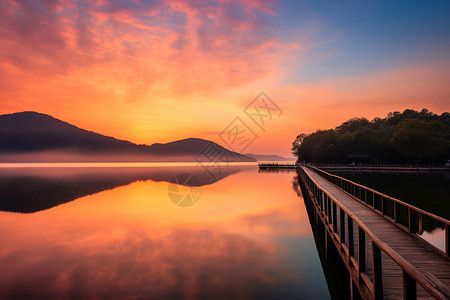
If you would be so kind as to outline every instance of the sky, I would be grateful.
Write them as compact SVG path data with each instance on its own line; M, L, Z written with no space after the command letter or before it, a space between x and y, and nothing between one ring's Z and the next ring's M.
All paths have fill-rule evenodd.
M290 156L290 147L297 134L332 128L353 117L384 117L390 112L426 108L438 114L450 110L450 0L419 1L325 1L219 0L215 1L159 0L97 0L93 1L47 0L1 0L0 5L0 114L24 111L35 111L48 114L85 129L141 144L163 143L190 137L208 139L239 152ZM245 138L235 138L244 131Z

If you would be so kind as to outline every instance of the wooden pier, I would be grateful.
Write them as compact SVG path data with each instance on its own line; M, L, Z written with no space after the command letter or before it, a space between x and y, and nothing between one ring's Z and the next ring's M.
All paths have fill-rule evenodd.
M294 163L258 163L258 166L260 170L265 170L290 169L296 169L297 167L298 166Z
M364 299L450 299L450 290L449 233L450 221L432 214L371 189L313 167L298 166L300 182L305 201L314 213L311 221L324 227L329 242L336 248L350 275L352 295L360 295ZM442 230L442 243L445 249L440 249L420 237L423 226L433 224Z

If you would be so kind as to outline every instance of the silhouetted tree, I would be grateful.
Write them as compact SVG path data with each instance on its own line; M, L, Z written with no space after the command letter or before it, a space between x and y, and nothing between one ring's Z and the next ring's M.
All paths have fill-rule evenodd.
M432 162L438 160L442 162L450 158L450 115L447 111L439 116L425 109L418 111L408 109L403 112L391 112L384 118L374 118L371 122L364 118L352 118L333 129L317 131L308 135L300 134L293 143L292 152L301 160L318 163L328 163L332 162L339 163L347 162L349 157L369 157L371 162L378 163L405 163L412 159L417 163Z

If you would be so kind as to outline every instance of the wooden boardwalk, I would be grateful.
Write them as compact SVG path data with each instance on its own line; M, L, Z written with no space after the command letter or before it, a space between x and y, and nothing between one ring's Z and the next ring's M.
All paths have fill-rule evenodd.
M387 219L374 209L327 180L316 172L306 167L300 167L300 172L317 210L317 215L326 228L347 267L354 282L354 286L364 299L382 298L387 299L434 299L450 299L450 263L447 255L435 251L424 243L420 242L416 237ZM427 290L421 286L426 284Z

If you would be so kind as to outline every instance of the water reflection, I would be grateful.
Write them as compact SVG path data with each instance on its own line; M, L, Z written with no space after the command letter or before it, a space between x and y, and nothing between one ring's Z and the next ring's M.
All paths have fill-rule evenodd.
M418 235L432 245L436 247L440 250L445 253L445 240L446 242L445 235L445 228L435 228L434 230L428 231L424 231Z
M293 174L258 174L255 165L238 168L220 181L204 185L201 200L189 208L178 208L167 198L167 181L173 174L172 170L92 170L59 170L55 173L45 169L45 175L30 173L37 191L43 194L39 199L58 199L66 188L73 199L79 186L83 188L76 201L71 201L48 209L28 214L0 212L0 269L9 271L0 273L0 299L97 299L101 298L114 299L227 299L231 298L262 299L328 299L329 295L303 202L291 188ZM50 182L60 189L41 188ZM95 182L93 190L86 189L90 180ZM26 190L29 185L21 185Z
M219 176L211 176L203 168L190 165L182 167L135 167L117 167L113 165L108 167L77 167L76 163L74 167L66 167L38 168L34 167L6 168L0 168L0 210L7 211L29 213L47 209L60 204L69 202L82 197L129 184L133 182L150 180L156 182L164 181L168 182L180 171L193 175L197 180L189 183L198 186L209 185L249 167L244 165L229 166L221 172Z

